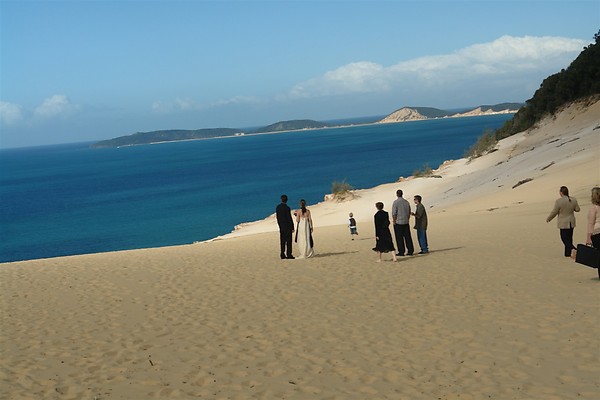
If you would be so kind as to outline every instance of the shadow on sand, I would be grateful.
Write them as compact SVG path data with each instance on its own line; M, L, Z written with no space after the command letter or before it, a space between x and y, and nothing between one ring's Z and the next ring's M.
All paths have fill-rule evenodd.
M351 251L349 252L336 252L322 253L318 253L313 256L313 258L318 258L334 256L346 254L358 253L358 251Z
M444 249L430 250L429 252L430 254L433 253L443 252L450 251L458 250L464 248L463 246L459 247L449 248Z

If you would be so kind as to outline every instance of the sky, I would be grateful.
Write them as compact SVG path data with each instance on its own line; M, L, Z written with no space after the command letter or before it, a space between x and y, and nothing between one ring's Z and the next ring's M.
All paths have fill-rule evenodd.
M544 78L567 67L600 30L600 1L567 0L393 1L247 1L95 0L63 1L0 0L0 148L95 141L141 132L166 129L241 128L264 126L280 121L298 119L328 120L387 114L406 106L452 109L509 102L524 102L532 97Z

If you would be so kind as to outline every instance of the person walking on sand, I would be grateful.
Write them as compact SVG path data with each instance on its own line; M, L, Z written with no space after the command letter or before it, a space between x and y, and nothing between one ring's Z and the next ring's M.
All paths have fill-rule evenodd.
M415 195L414 200L416 207L415 212L411 214L415 217L415 224L414 228L416 229L418 242L421 249L420 254L426 254L429 252L428 247L427 235L426 232L428 224L428 220L426 210L422 203L422 197L419 195Z
M574 212L579 212L580 208L577 201L574 197L570 197L568 188L566 186L562 186L559 190L560 197L555 201L554 207L545 221L550 222L554 217L558 216L557 221L557 225L560 231L561 240L564 245L564 257L571 257L571 252L576 249L573 244L573 233L576 223Z
M600 250L600 187L593 187L591 194L591 203L588 213L587 235L586 244L591 245L596 249Z
M280 255L281 259L294 259L292 252L292 235L294 231L294 225L290 208L287 204L288 198L285 194L281 196L281 203L276 208L276 216L280 234Z
M395 236L398 248L398 252L397 256L404 256L406 249L406 254L410 256L414 255L414 247L410 231L409 220L411 213L410 203L402 197L404 192L401 189L396 191L397 199L393 202L392 211L392 216Z
M356 220L354 219L353 214L351 211L349 214L349 221L348 221L351 237L353 241L354 239L353 235L358 235L356 224Z
M313 223L310 210L306 206L306 202L303 198L300 202L300 209L295 212L297 224L296 239L298 246L299 254L298 258L311 258L314 254L313 246L314 246L312 235L313 229Z
M374 214L374 223L375 227L376 245L372 250L378 252L378 258L377 262L382 262L382 253L392 252L393 261L396 262L397 260L391 234L389 228L390 221L389 220L389 213L383 210L384 206L383 202L378 202L374 205L378 211Z

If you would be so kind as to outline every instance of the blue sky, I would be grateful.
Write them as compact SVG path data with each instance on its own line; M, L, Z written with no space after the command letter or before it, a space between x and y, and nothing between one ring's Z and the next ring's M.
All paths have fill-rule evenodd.
M281 120L300 119L322 120L386 114L404 106L426 106L446 109L529 100L544 78L567 67L600 28L600 1L166 1L14 1L0 0L0 148L101 140L141 131L222 127L240 128L267 125Z

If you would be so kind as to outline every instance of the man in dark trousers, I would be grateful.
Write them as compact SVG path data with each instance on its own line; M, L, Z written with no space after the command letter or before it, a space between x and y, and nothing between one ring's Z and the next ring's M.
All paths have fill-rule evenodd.
M294 231L294 224L292 219L290 207L287 204L288 198L285 194L281 196L281 203L276 208L276 215L280 233L280 255L281 259L294 259L292 252L292 235Z
M397 199L393 202L392 211L392 215L396 240L398 248L398 252L397 256L404 256L406 250L408 256L412 256L414 252L414 247L410 231L409 220L411 214L411 210L409 202L403 198L403 190L396 190Z

